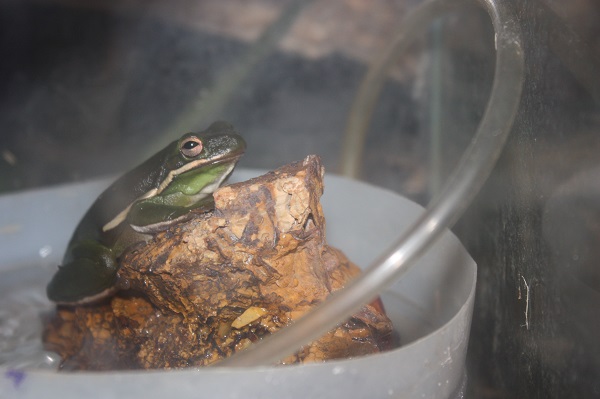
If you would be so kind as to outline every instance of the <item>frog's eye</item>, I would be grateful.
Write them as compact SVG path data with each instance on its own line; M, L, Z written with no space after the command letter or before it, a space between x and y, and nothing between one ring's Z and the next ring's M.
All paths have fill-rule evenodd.
M192 158L198 156L201 152L203 148L202 141L198 138L192 136L183 141L180 147L180 151L185 157Z

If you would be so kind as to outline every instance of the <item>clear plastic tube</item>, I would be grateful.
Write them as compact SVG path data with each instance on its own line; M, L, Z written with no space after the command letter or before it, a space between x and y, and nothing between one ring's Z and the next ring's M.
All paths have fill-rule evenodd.
M393 246L367 269L362 275L351 282L343 289L336 292L325 302L291 325L221 362L216 366L239 367L269 365L294 352L303 345L318 338L340 323L394 282L433 244L445 229L452 226L463 213L490 174L503 148L512 126L519 104L524 76L523 52L518 24L507 2L498 0L479 0L490 15L495 30L496 68L492 91L483 117L471 143L452 174L437 197L432 200L424 213ZM376 100L384 82L388 68L414 37L421 34L432 20L461 5L465 4L466 0L431 0L424 3L408 16L388 49L369 71L362 85L354 105L351 123L355 128L353 145L361 145Z

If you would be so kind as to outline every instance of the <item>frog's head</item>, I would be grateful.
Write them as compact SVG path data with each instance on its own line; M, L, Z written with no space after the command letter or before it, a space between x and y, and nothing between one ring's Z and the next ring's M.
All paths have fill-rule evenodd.
M200 133L187 133L169 147L171 152L164 166L167 173L157 188L156 195L176 206L190 206L214 192L230 174L246 148L246 144L243 138L235 132L233 126L225 122L215 122L206 130Z
M204 131L197 133L187 133L125 176L117 185L119 189L114 191L127 189L132 184L139 187L138 196L101 228L105 232L111 230L127 219L134 229L143 232L171 223L180 215L195 207L208 197L227 179L245 150L246 144L243 138L235 132L233 126L225 122L215 122Z

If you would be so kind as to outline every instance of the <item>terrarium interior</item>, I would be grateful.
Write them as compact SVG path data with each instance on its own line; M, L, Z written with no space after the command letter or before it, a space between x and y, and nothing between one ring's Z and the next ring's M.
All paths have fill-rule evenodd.
M419 0L207 1L178 3L129 1L117 3L39 0L23 2L0 0L0 191L8 195L114 175L135 165L184 132L204 129L216 119L234 123L249 145L239 168L271 169L318 153L328 173L341 172L342 149L351 106L365 73L391 39L402 18L421 4ZM599 394L600 348L596 339L599 328L595 312L600 302L598 268L598 200L600 101L598 22L600 10L591 0L568 3L546 0L508 2L514 10L522 36L526 72L518 115L501 159L483 189L453 230L480 267L468 358L469 390L475 397L583 397ZM428 31L394 64L376 105L364 146L353 149L361 154L360 178L424 204L437 193L470 141L485 109L495 71L494 31L486 12L474 1L434 22ZM48 271L60 248L41 246L32 253ZM16 234L19 227L3 209L0 234ZM40 224L52 216L50 201L47 208L32 210ZM24 265L20 260L2 258L1 271ZM43 299L22 292L19 301L40 304ZM1 307L1 334L13 331Z

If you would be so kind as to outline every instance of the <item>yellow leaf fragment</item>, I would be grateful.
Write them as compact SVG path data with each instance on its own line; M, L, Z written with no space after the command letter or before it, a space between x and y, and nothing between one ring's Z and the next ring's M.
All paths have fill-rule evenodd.
M259 307L251 307L245 310L243 314L239 316L232 322L231 327L237 329L241 328L254 321L258 319L267 313L266 309Z

